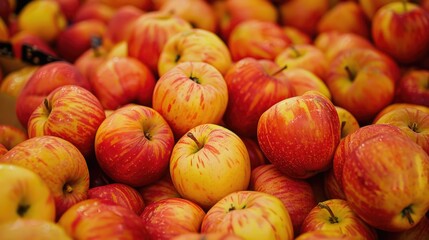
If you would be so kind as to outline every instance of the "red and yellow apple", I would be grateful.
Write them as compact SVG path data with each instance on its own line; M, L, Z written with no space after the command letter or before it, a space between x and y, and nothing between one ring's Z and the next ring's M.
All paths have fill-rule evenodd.
M14 147L18 144L28 139L28 137L27 132L23 130L12 125L2 124L0 124L0 144L1 144L8 150L12 149Z
M7 222L0 225L0 239L5 240L31 239L34 240L73 240L69 235L67 235L64 229L56 223L52 221L33 219L18 219L15 221Z
M172 198L179 198L181 197L179 193L177 191L173 183L169 172L167 172L162 178L155 182L146 186L142 187L138 189L139 192L142 196L145 204L148 205L155 202L163 199Z

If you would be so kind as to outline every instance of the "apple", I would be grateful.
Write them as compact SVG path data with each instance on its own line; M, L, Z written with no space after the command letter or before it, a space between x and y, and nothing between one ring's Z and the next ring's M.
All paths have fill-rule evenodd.
M147 206L141 214L140 216L150 239L157 239L161 240L166 239L170 239L184 233L198 233L200 229L200 226L205 215L204 211L200 206L193 202L182 198L168 198L153 203Z
M5 240L29 239L36 240L72 240L72 238L66 234L63 228L54 222L45 220L33 219L21 219L23 218L13 221L0 224L0 239Z
M23 127L27 127L28 120L33 111L39 106L50 92L58 87L71 84L83 87L89 90L91 89L89 82L79 71L75 66L67 62L61 61L56 62L52 62L39 67L31 76L26 83L16 101L16 113L19 121ZM49 81L49 85L45 83Z
M284 99L295 96L295 92L291 83L288 82L285 76L285 72L283 67L276 64L271 60L262 59L258 60L253 58L245 58L236 62L230 69L225 76L225 80L228 88L228 102L226 110L224 114L223 119L227 127L239 135L245 137L256 137L258 121L263 112L276 103Z
M338 231L337 231L316 230L310 231L299 235L294 239L297 240L357 240L360 238L355 238L348 236L345 234Z
M79 0L54 0L59 4L61 11L64 15L69 23L73 20L73 18L81 7L81 1Z
M228 129L218 125L212 124L202 124L193 128L180 138L176 143L171 154L170 163L170 172L171 178L176 189L183 198L190 200L196 203L206 210L213 206L218 201L230 193L247 189L249 183L251 171L249 156L246 147L243 142L235 133Z
M300 234L317 230L336 231L360 239L374 240L378 239L375 229L366 223L357 215L353 211L346 200L340 199L330 199L319 203L313 207L303 221Z
M130 28L129 38L127 39L128 47L128 55L132 57L136 58L148 66L156 76L158 73L158 64L161 53L167 41L175 34L192 28L189 22L179 17L163 12L155 11L143 14L138 18L134 22Z
M350 150L344 154L345 159L342 169L342 187L347 200L352 210L367 223L371 226L381 230L398 232L408 230L417 224L429 209L429 200L426 193L429 189L429 155L416 143L403 133L395 134L376 134L373 126L372 128L367 128L366 132L371 131L372 138L364 136L360 139L358 133L362 135L363 131L358 131L348 136L357 135L349 144L345 144Z
M92 0L93 2L99 2L106 5L111 7L115 9L118 9L124 6L133 6L138 8L142 10L142 11L146 11L146 12L151 10L153 6L152 1L153 0L123 0L119 1L115 0ZM87 0L90 2L91 0Z
M272 164L268 164L257 167L252 170L249 189L270 194L280 199L288 211L293 227L294 234L300 233L301 225L308 214L317 204L316 199L311 186L307 181L288 177L282 173Z
M94 153L94 141L97 130L106 117L102 106L99 100L88 90L82 87L74 85L66 85L54 89L34 111L30 116L27 127L28 137L32 137L48 135L60 137L68 141L76 146L82 154L86 157Z
M287 82L292 86L295 91L295 95L298 96L302 95L306 92L311 90L316 91L320 93L329 99L333 98L327 86L323 80L312 72L308 70L301 68L295 68L293 69L288 69L284 71L285 73L284 75Z
M111 20L116 11L116 10L109 6L100 2L93 2L87 1L81 4L81 5L73 17L72 21L72 25L82 21L91 20L97 20L102 22L106 24Z
M197 28L206 30L212 32L216 33L217 29L217 17L214 10L211 6L210 3L204 0L178 0L174 1L167 1L160 7L159 11L166 12L172 14L181 18L185 20L191 24L193 28Z
M411 69L405 72L400 78L398 84L396 85L396 89L395 100L396 102L413 104L422 105L429 107L429 69Z
M323 80L325 79L329 66L328 61L325 56L321 49L317 48L314 44L308 43L303 43L301 44L294 44L289 46L285 48L275 57L274 61L280 66L287 66L287 70L299 68L308 70Z
M28 137L27 132L20 128L18 128L12 125L4 124L0 124L0 144L1 144L8 150L12 149L14 147L18 144L28 139Z
M55 41L60 33L66 28L67 24L67 20L61 9L59 3L55 1L31 1L24 6L20 11L17 16L18 24L20 30L28 31L40 37L45 41L50 43Z
M415 142L420 146L429 154L429 113L419 110L415 108L400 108L388 112L379 118L374 124L388 124L396 126L400 128L409 138Z
M171 240L199 240L203 239L208 240L240 240L244 239L232 233L222 233L218 232L216 233L184 233L171 238Z
M140 187L154 182L161 178L168 170L169 157L174 145L174 137L169 125L159 113L150 107L134 104L130 104L116 110L102 122L97 131L95 141L95 148L96 158L101 168L113 181L129 185L133 187Z
M122 41L113 45L110 49L107 55L107 57L108 59L118 57L129 57L128 50L128 44L126 41Z
M107 57L110 51L104 46L93 46L85 51L77 58L73 64L86 79L90 80L92 76L97 69L108 57Z
M399 232L392 232L380 231L380 239L399 240L420 239L424 240L423 239L427 238L428 235L429 237L429 219L427 216L422 218L420 222L414 227L408 230L403 231Z
M356 131L360 128L360 125L356 118L347 110L341 107L337 106L335 106L335 108L337 112L340 119L341 127L341 139L342 139L348 135Z
M74 239L80 239L84 240L91 239L140 239L142 240L149 239L145 229L145 227L139 216L129 209L107 200L101 199L89 199L78 202L65 212L58 221L58 224L64 229L66 233Z
M0 158L0 163L5 163L14 164L32 170L42 178L54 196L56 220L70 207L74 204L87 198L87 192L89 185L89 177L88 168L85 159L78 149L71 143L61 138L53 136L42 136L28 139L17 145Z
M304 44L311 44L313 40L310 36L297 28L296 27L288 26L281 25L281 26L283 29L283 30L291 41L293 45Z
M394 61L387 56L375 50L367 48L351 48L340 52L331 63L328 74L326 79L326 83L331 93L334 104L347 110L357 119L360 124L366 124L372 121L376 114L393 101L394 95L395 84L399 76L399 72L398 67ZM366 104L369 99L372 104Z
M247 20L238 24L231 32L227 42L231 55L233 61L237 61L247 57L258 59L263 59L274 60L277 55L285 48L291 44L291 41L281 27L277 24L272 22L259 20Z
M407 64L417 62L422 59L429 50L429 32L426 31L429 27L429 12L417 4L405 1L397 1L385 5L379 8L372 19L372 38L376 47L391 56L400 63Z
M19 219L37 219L55 222L55 204L53 195L50 190L41 177L33 171L17 165L2 163L0 163L0 183L2 187L0 190L0 195L2 199L0 203L0 209L2 213L0 217L0 225L9 222Z
M369 20L372 21L373 18L378 9L387 4L393 2L397 1L395 0L358 0L358 2L364 12Z
M385 114L396 109L409 108L415 108L419 110L424 112L429 113L429 107L424 106L422 105L407 103L393 103L391 104L390 104L381 110L376 116L373 121L374 124L380 117L381 117Z
M145 207L145 203L141 194L134 188L125 184L117 183L108 184L91 188L88 191L88 199L96 198L103 199L111 200L113 202L117 204L128 208L134 212L138 215L142 213Z
M287 176L294 178L304 179L315 175L319 172L325 171L331 167L334 152L340 140L340 125L339 118L334 106L330 100L321 94L315 91L309 91L300 96L292 97L281 101L275 104L263 113L258 121L257 132L257 138L260 146L265 155L271 163Z
M346 198L343 191L335 177L334 170L335 169L331 168L330 169L324 172L322 176L323 176L323 190L326 197L326 199L343 199L345 200Z
M227 46L217 34L203 29L189 29L175 34L167 40L160 54L158 62L158 73L161 77L169 70L181 63L186 62L203 62L211 65L217 69L223 76L226 73L232 64L231 55Z
M133 24L135 20L142 16L144 12L140 9L136 7L128 5L129 6L124 6L117 9L111 17L107 24L107 31L109 37L113 43L117 43L123 41L127 41L131 33L131 29L133 28Z
M28 80L31 76L39 67L40 66L27 66L20 69L11 72L4 77L0 84L0 92L11 96L15 98L16 100L20 94L23 88Z
M265 157L263 153L258 144L257 139L245 137L240 137L243 142L245 145L249 155L249 158L251 166L251 170L252 170L257 167L269 163L268 159Z
M156 81L154 76L147 66L136 59L129 57L118 57L108 59L100 63L96 70L94 71L89 80L91 84L94 94L98 99L104 108L114 110L129 103L133 103L146 106L152 106L152 96L155 86Z
M221 73L213 66L204 62L183 62L175 66L159 78L154 88L152 104L154 109L162 115L168 123L172 130L176 139L181 137L192 128L202 124L212 123L219 124L226 109L228 100L228 92L227 85Z
M232 233L244 239L293 239L294 235L291 219L287 210L280 199L270 194L254 191L238 191L229 194L222 198L212 207L208 210L202 222L201 229L201 233L213 233L217 232L226 233Z
M179 198L181 197L179 193L177 191L173 183L169 172L167 172L162 178L151 184L138 188L138 190L142 197L146 206L163 199L172 198Z

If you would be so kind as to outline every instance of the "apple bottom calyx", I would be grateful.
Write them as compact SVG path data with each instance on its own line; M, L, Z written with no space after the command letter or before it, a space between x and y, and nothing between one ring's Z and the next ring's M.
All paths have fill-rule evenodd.
M73 192L73 188L70 184L66 183L63 187L63 192L67 194L69 194Z
M50 113L52 109L47 98L45 98L43 104L44 102L44 107L45 107L49 115L49 113Z
M229 207L227 212L229 212L239 209L245 209L246 207L246 205L244 205L240 208L236 208L232 203L230 207Z
M415 223L411 215L413 213L412 206L413 205L408 205L410 206L405 207L401 212L402 217L406 217L408 220L411 226L412 225Z
M355 71L352 70L349 66L345 66L345 69L348 75L350 80L352 81L356 78L356 74Z
M20 217L23 217L30 207L31 206L27 204L23 204L21 203L18 205L17 212Z
M333 212L331 208L326 204L321 202L319 202L317 206L320 208L326 209L329 213L330 214L329 221L329 222L333 224L335 223L339 223L338 218Z

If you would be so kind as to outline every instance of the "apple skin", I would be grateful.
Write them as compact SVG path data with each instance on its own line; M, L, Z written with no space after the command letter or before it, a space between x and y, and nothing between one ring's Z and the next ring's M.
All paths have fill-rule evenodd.
M411 239L422 240L426 239L429 234L429 218L425 215L416 226L408 230L403 231L399 232L393 232L379 231L380 233L379 232L380 239L399 240L409 240Z
M311 210L303 221L300 233L310 232L315 230L336 231L358 239L377 240L377 233L373 227L371 227L356 215L350 207L347 201L342 199L330 199L320 203ZM328 210L323 207L321 207L322 205L329 208L333 213L333 217Z
M396 87L395 101L401 103L407 103L421 105L429 107L429 100L428 102L429 96L429 70L421 69L411 69L404 73L401 77Z
M226 125L230 129L241 136L248 137L256 137L257 131L257 126L259 118L267 109L276 103L284 99L295 96L295 92L290 83L288 83L283 70L278 72L282 68L270 60L259 60L252 58L244 58L234 64L225 76L225 80L228 88L228 102L226 110L224 114L223 119Z
M369 19L372 21L373 18L378 9L387 4L393 2L397 0L358 0L358 2L364 12L368 18Z
M349 153L348 160L344 164L342 172L342 185L347 200L352 210L366 222L370 225L381 230L398 232L408 230L417 224L429 209L429 199L427 195L429 188L429 155L417 144L403 134L380 134L363 141Z
M4 154L8 152L8 150L4 145L0 143L0 157L4 155Z
M373 121L373 123L374 123L385 114L396 109L409 108L415 108L419 110L424 112L429 113L429 107L422 105L407 103L392 103L381 110L376 116Z
M161 178L168 170L169 157L174 145L174 136L168 124L160 114L152 108L145 106L133 104L129 104L115 111L102 122L97 131L95 141L95 150L97 161L104 172L115 182L122 183L135 187L140 187L154 182Z
M102 22L107 25L108 23L112 18L116 11L115 9L100 2L94 1L87 1L83 3L82 3L78 10L73 17L72 21L72 25L83 21L90 20L96 20Z
M418 5L410 2L400 2L396 1L383 6L377 11L372 19L372 38L376 47L382 51L387 53L400 63L407 64L415 63L422 59L429 50L429 33L427 30L429 27L429 12Z
M323 190L326 197L326 199L343 199L345 200L346 198L343 191L342 190L335 177L334 170L335 169L331 168L329 170L324 172L322 176L323 176Z
M117 43L123 41L127 41L131 33L131 30L136 19L143 15L144 12L140 9L136 7L132 6L124 6L117 9L114 13L109 20L107 24L107 33L109 37L113 43Z
M70 207L74 204L87 198L87 193L89 186L89 174L87 165L85 159L78 149L71 143L61 138L53 136L42 136L28 139L17 145L0 158L0 163L6 163L18 165L24 167L33 171L39 175L50 189L54 197L56 218L57 219Z
M154 76L147 66L136 59L129 57L119 57L107 59L98 66L89 79L95 96L97 97L104 108L114 110L129 103L133 103L146 106L152 106L152 96L156 81Z
M203 29L189 29L175 34L167 40L161 53L158 62L158 75L162 77L166 72L181 63L186 62L204 62L209 64L216 68L222 75L226 74L232 63L231 55L227 45L223 42L221 38L214 33Z
M176 189L182 197L195 202L205 210L209 209L218 201L231 192L239 191L247 189L249 183L251 171L249 156L246 147L243 142L235 133L228 129L218 125L212 124L202 124L193 128L186 134L178 140L173 149L170 160L170 172L171 178Z
M258 141L261 148L268 160L276 166L281 172L290 177L304 179L315 175L319 172L327 170L331 165L335 150L340 140L340 124L338 115L333 104L323 95L315 91L310 91L300 96L289 98L281 101L277 103L264 112L261 116L258 123L257 134ZM289 162L293 159L293 163Z
M0 217L0 224L17 220L18 219L36 219L50 221L55 221L55 204L53 195L43 179L34 172L26 168L12 164L0 163L0 182L2 186L0 193L2 200L0 203L0 209L2 213Z
M219 233L205 233L207 234L201 233L187 233L181 234L170 239L173 240L199 240L203 239L208 240L242 240L244 239L232 233L223 233L217 232Z
M292 86L295 91L296 96L302 95L306 92L311 90L319 92L327 98L331 100L332 96L327 86L323 80L312 72L308 70L301 68L296 68L294 69L288 69L284 71L285 73L284 75L287 81Z
M155 75L158 75L158 64L161 53L167 41L175 34L186 30L190 30L192 27L189 22L177 16L172 15L168 13L158 11L154 11L143 14L135 20L130 29L129 38L127 39L129 56L136 58L148 66Z
M106 117L102 106L99 100L88 90L82 87L74 85L65 85L54 89L34 111L31 115L28 121L27 131L29 138L40 136L48 135L60 137L68 141L76 146L82 154L86 157L94 153L94 141L97 129Z
M63 13L69 23L70 23L77 12L80 9L81 5L81 1L79 0L53 0L57 2L58 2L59 5L62 13Z
M28 66L11 72L4 77L0 84L0 92L11 96L17 99L26 83L34 72L40 67L38 66Z
M228 92L227 85L221 73L213 66L204 62L183 62L175 66L160 78L156 83L153 95L153 108L161 114L168 123L174 133L176 140L192 128L202 124L212 123L219 124L226 109L228 100Z
M23 88L20 95L18 97L16 103L16 111L17 117L22 126L26 128L28 123L28 119L37 106L39 106L50 92L58 87L71 84L80 86L91 91L91 86L87 79L83 76L75 66L66 62L60 61L58 62L52 62L44 65L37 69L32 75ZM49 85L45 83L49 81Z
M311 44L313 41L313 39L307 34L295 27L289 26L282 26L283 29L288 37L292 42L292 44Z
M75 61L73 64L86 79L90 80L92 75L96 72L97 68L105 61L109 58L107 56L110 52L107 48L103 46L98 46L100 47L92 47L87 50L80 55Z
M177 191L173 183L169 172L162 177L162 178L155 182L149 185L139 188L138 189L139 193L142 195L144 202L146 206L163 199L172 198L179 198L181 197L179 193Z
M207 212L202 222L201 229L201 233L211 233L215 232L232 233L245 239L293 239L294 234L291 219L287 210L280 199L270 194L254 191L238 191L227 195L221 199L212 207Z
M43 220L35 219L21 219L23 218L1 224L0 225L0 239L5 240L31 239L34 240L72 240L72 238L66 234L63 228L56 223L52 221Z
M295 240L357 240L361 238L355 238L342 233L337 231L336 231L314 230L316 231L310 231L299 235Z
M141 214L140 216L150 239L167 240L184 233L198 233L205 214L204 210L200 206L193 202L182 198L168 198L153 203L147 206Z
M341 127L341 139L342 139L348 135L356 131L360 128L360 125L356 118L347 110L341 107L335 106L335 108L337 112L340 119Z
M274 60L277 55L285 48L291 44L291 41L283 30L279 24L271 22L259 20L246 20L237 25L230 34L227 42L231 55L233 61L237 61L247 57L258 59L263 59Z
M249 190L267 193L273 195L281 200L288 211L292 222L294 233L298 234L300 231L302 223L311 210L317 205L316 199L311 186L309 183L303 180L295 179L290 178L283 174L272 164L266 164L258 167L252 170Z
M64 228L66 233L74 239L80 239L84 240L95 239L140 239L142 240L149 239L143 223L138 215L128 208L118 205L110 201L102 199L89 199L78 202L65 212L58 221L59 225Z
M0 144L1 144L8 150L12 149L13 147L22 142L28 139L28 137L27 133L23 130L14 126L10 125L0 124Z
M268 160L264 155L258 144L257 139L245 137L240 137L243 142L245 145L248 152L252 170L260 165L269 164Z

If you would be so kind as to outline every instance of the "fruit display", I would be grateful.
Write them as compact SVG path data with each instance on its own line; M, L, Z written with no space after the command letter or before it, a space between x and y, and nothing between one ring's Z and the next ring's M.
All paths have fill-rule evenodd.
M181 239L330 240L341 239L364 240L429 240L429 0L58 0L0 0L0 240L42 239L135 240Z

